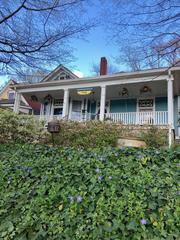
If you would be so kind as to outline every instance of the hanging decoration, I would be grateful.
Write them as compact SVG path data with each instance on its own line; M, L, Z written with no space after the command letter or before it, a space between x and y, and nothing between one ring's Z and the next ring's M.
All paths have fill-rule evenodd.
M44 103L46 103L47 104L52 102L52 96L48 94L44 99Z
M124 87L122 90L121 95L124 96L129 96L128 89Z
M145 85L146 86L144 86L140 89L140 93L146 93L151 92L151 88Z

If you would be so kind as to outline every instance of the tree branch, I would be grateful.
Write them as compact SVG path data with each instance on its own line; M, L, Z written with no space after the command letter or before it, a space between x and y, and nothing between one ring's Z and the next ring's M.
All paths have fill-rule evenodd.
M24 0L22 4L14 11L8 15L7 16L3 16L3 19L1 21L0 19L0 24L4 23L5 22L9 19L11 18L16 14L23 8L25 3L27 0ZM0 13L3 15L2 12Z

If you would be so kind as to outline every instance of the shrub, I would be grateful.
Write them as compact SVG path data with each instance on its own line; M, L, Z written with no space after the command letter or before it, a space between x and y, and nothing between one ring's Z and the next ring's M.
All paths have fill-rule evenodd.
M33 116L27 115L20 115L16 114L13 112L5 110L0 110L0 143L15 142L23 143L30 142L39 142L45 138L47 134L47 132L44 128L42 124L36 120Z
M123 137L135 137L139 135L142 129L135 126L123 126L120 124L96 121L84 122L64 121L60 121L61 128L60 133L54 135L55 145L59 146L80 148L89 149L87 148L104 147L110 146L112 147L116 146L118 138ZM32 116L26 115L19 115L9 111L4 111L0 110L0 143L6 143L10 142L23 143L29 142L34 143L41 143L52 144L51 135L46 131L48 130L44 127L44 123L37 120ZM148 146L154 147L158 147L167 144L167 135L161 130L156 127L152 126L150 129L144 132L141 137L145 141Z
M167 146L168 142L167 143L168 139L168 134L167 130L163 129L159 129L158 127L154 126L150 126L149 129L148 129L141 134L141 139L145 141L145 142L148 147L157 147L155 148L162 146Z
M82 148L90 148L108 146L116 146L117 142L117 140L123 129L119 128L118 128L116 124L97 121L93 121L84 123L69 121L70 122L62 121L60 122L61 128L60 133L56 135L55 136L55 141L56 145L63 146L67 147L66 146Z
M11 239L15 240L26 239L58 239L88 240L99 239L120 239L125 240L146 239L178 239L179 235L179 212L178 208L179 196L177 180L177 175L179 166L180 153L167 151L159 151L151 149L121 149L105 148L100 150L88 151L78 150L67 148L51 148L43 146L23 145L25 146L17 145L10 146L0 145L0 239Z

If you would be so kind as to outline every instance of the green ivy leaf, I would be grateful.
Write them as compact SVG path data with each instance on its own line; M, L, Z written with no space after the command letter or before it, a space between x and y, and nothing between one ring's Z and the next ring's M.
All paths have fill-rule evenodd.
M134 230L134 232L137 228L137 223L135 221L131 221L127 226L127 229L130 230Z

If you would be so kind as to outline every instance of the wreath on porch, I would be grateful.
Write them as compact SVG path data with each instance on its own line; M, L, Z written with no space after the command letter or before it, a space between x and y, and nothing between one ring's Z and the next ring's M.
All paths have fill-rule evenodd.
M142 93L146 93L151 92L151 88L145 85L146 86L143 86L140 90L141 95Z

